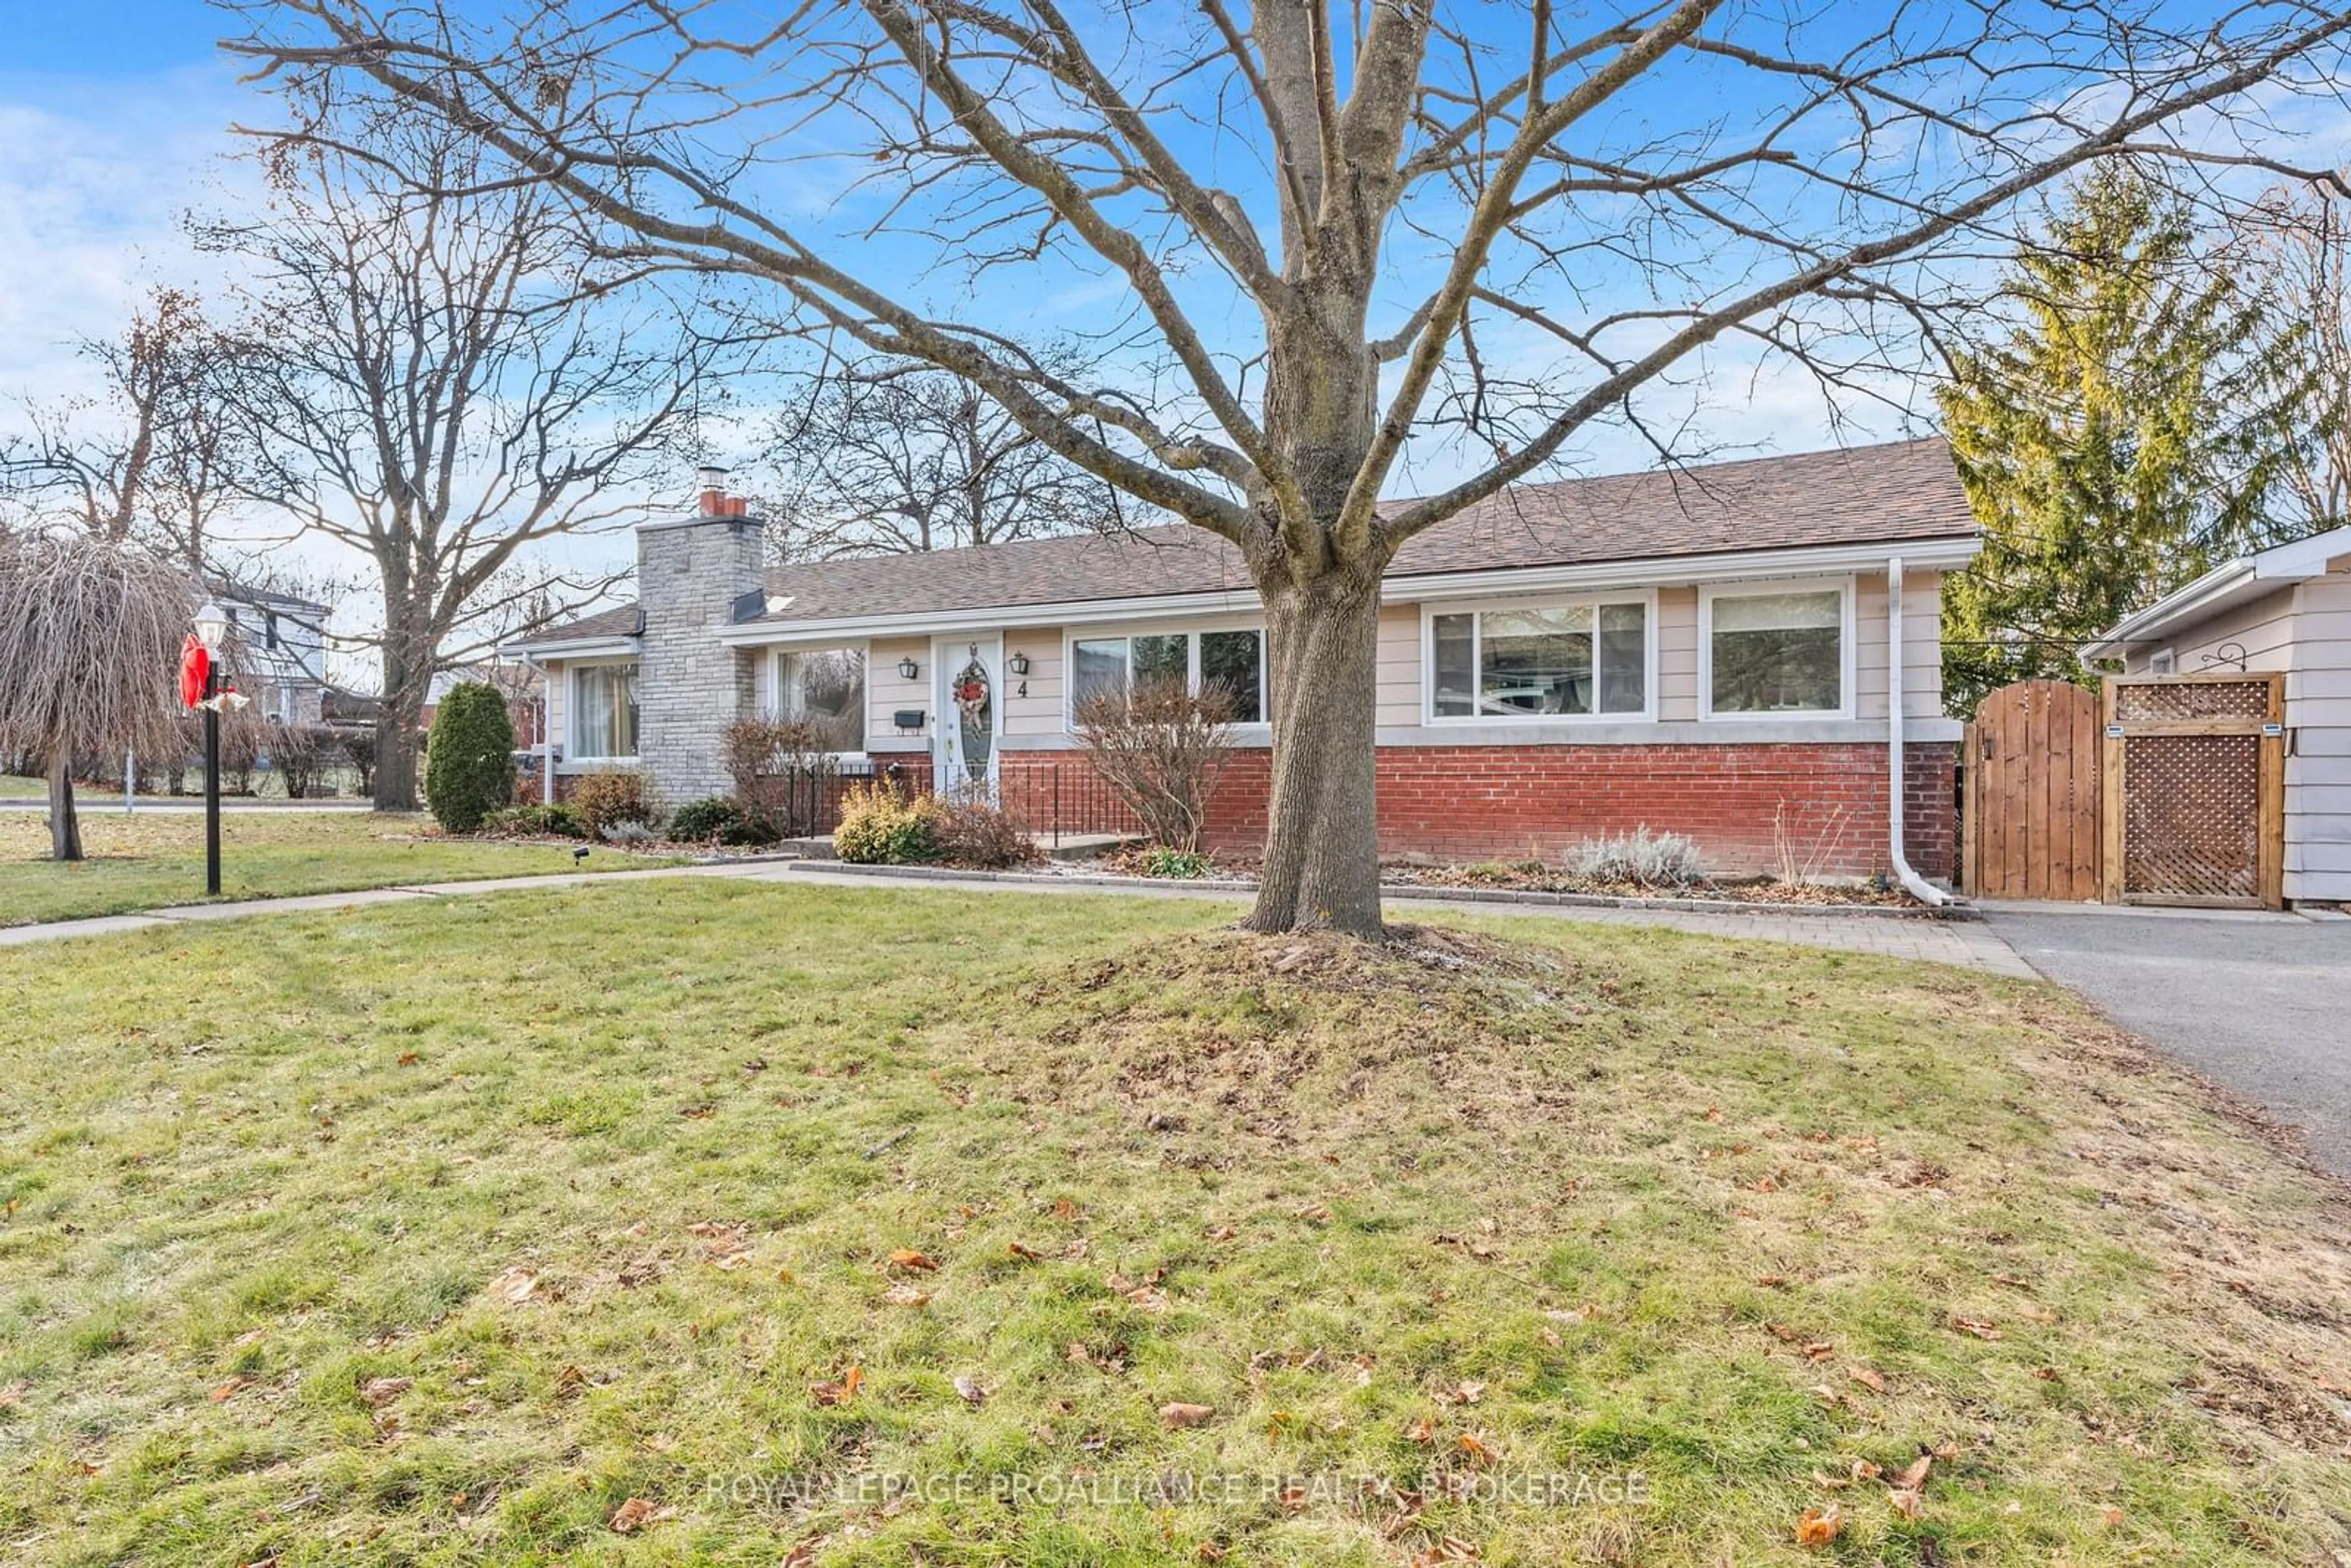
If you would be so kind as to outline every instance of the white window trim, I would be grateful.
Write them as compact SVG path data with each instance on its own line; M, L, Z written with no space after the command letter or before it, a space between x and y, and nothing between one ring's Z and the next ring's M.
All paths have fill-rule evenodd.
M2175 646L2167 646L2151 653L2147 672L2154 674L2169 674L2177 673L2177 654Z
M1746 580L1735 582L1700 584L1698 634L1698 687L1699 720L1725 724L1853 719L1855 716L1857 697L1857 589L1855 577L1773 580ZM1840 704L1835 708L1716 713L1712 706L1713 606L1718 600L1834 591L1840 595Z
M1120 623L1064 629L1062 650L1061 725L1065 733L1075 734L1075 645L1081 642L1124 641L1129 643L1128 674L1132 682L1132 642L1139 637L1181 634L1187 636L1187 688L1196 695L1200 687L1201 636L1229 632L1253 632L1259 639L1259 714L1270 714L1270 653L1268 630L1262 619L1249 617L1221 617L1211 621ZM1253 737L1270 733L1270 721L1262 717L1255 722L1233 724L1232 728L1239 737Z
M638 764L640 758L636 753L624 756L583 756L577 753L575 737L570 734L580 709L578 694L580 674L589 670L627 665L636 665L640 683L643 677L641 658L635 655L622 657L573 661L566 664L566 702L564 733L562 739L563 761L566 766L575 763L609 767ZM639 744L642 747L642 694L639 705Z
M790 717L783 710L782 663L785 657L852 649L863 652L867 685L860 723L860 734L865 744L854 751L837 751L824 754L835 762L862 762L870 758L870 743L874 733L872 697L873 664L871 638L845 638L833 642L775 646L761 664L759 701L762 713L772 720Z
M1657 595L1653 588L1561 597L1470 600L1427 603L1420 606L1420 715L1423 725L1440 727L1562 727L1654 723L1658 714L1659 639ZM1594 611L1594 701L1597 705L1597 612L1600 606L1635 603L1644 607L1644 706L1638 710L1584 714L1438 715L1435 708L1434 620L1442 615L1591 608ZM1473 669L1481 667L1482 623L1473 625Z

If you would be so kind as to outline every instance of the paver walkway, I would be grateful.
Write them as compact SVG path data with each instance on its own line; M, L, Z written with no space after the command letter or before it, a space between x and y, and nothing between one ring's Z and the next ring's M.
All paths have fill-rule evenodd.
M606 885L660 877L709 877L862 888L872 893L894 889L1040 896L1141 896L1243 902L1247 894L1167 884L1106 885L933 877L914 881L830 871L812 862L755 862L505 878L162 908L141 913L0 928L0 946L293 912L331 910L505 891ZM1723 939L1781 942L1897 958L1935 962L2029 979L2033 973L1985 924L1863 915L1823 915L1776 911L1752 915L1686 911L1529 905L1416 898L1393 902L1395 910L1433 909L1474 915L1566 919L1597 924L1661 927Z

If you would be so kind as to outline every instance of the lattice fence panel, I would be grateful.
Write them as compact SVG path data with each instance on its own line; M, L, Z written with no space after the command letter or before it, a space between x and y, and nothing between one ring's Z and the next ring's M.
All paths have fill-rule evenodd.
M2270 685L2264 680L2116 685L2115 719L2126 723L2166 722L2213 718L2244 718L2258 721L2268 716Z
M2259 738L2252 735L2193 736L2134 736L2124 740L2126 776L2123 892L2132 896L2252 900L2258 895ZM2124 687L2122 691L2191 693L2236 690L2235 686Z

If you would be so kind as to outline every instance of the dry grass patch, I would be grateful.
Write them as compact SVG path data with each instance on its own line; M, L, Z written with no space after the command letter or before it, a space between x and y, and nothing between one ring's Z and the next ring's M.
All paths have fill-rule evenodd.
M1428 925L1385 947L1211 931L1224 911L1149 901L649 882L89 945L74 971L0 955L8 1099L0 1104L0 1454L28 1481L0 1500L0 1555L44 1562L1081 1563L2313 1563L2351 1550L2343 1195L2054 991L1927 967L1544 921Z

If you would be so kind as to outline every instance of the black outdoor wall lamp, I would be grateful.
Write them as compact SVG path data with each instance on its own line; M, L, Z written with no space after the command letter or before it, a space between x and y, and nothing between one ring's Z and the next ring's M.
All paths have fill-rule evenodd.
M1030 673L1030 661L1025 653L1016 652L1010 655L1008 661L1008 668L1010 674L1017 677L1025 677Z
M897 667L902 679L911 682L918 678L920 672L918 664L911 656L902 660Z

